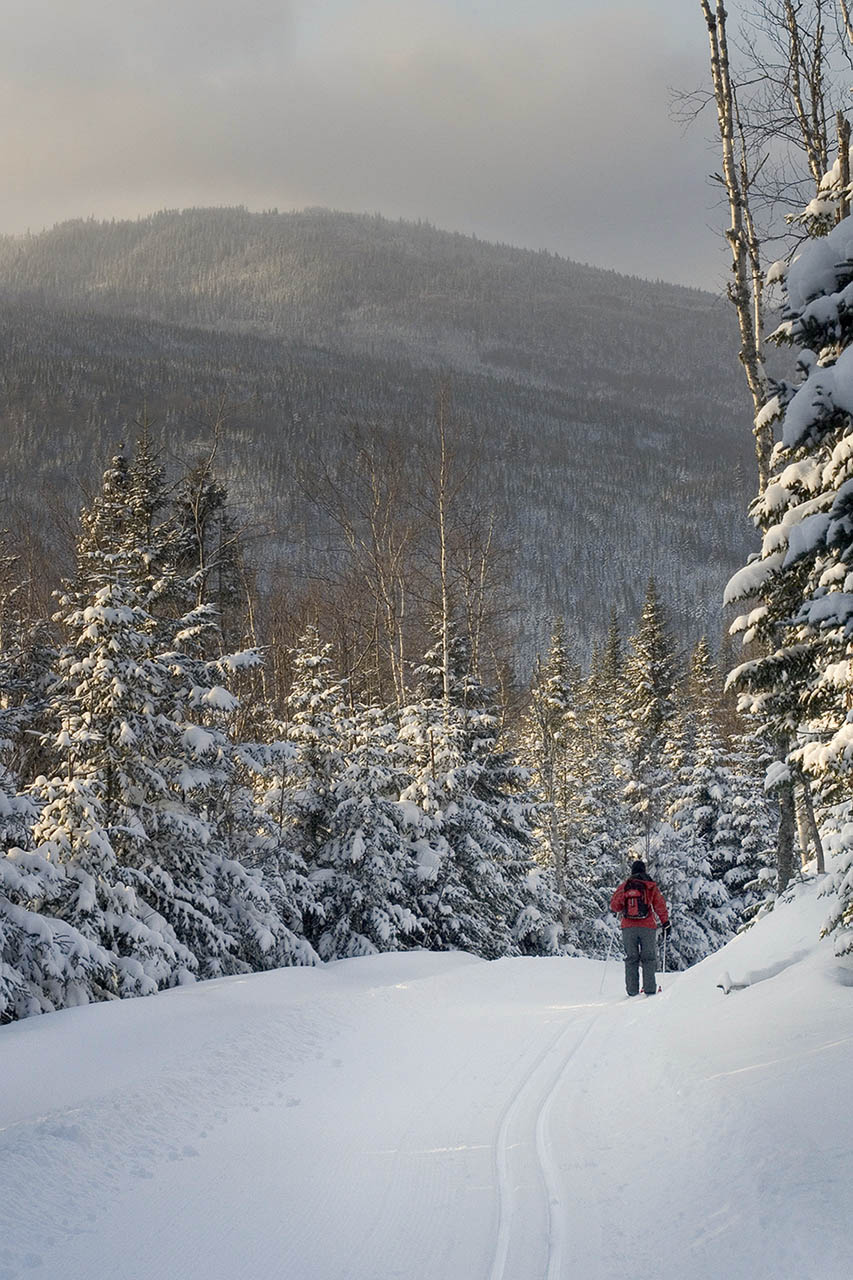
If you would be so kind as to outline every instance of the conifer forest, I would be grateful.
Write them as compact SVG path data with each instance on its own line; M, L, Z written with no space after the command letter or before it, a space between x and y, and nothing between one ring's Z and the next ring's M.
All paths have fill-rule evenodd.
M439 404L433 450L416 479L419 508L382 440L362 440L362 471L346 503L330 476L317 481L317 501L336 500L350 550L336 583L309 584L301 599L259 580L250 531L235 524L213 448L183 471L165 467L144 421L126 450L114 457L81 512L67 578L46 609L41 565L7 534L2 558L2 895L2 1017L9 1019L91 1000L143 994L196 979L410 948L461 949L486 958L528 954L605 955L612 936L608 900L631 854L649 858L680 922L670 962L685 967L721 945L758 909L773 885L774 803L762 788L764 741L723 694L720 666L703 637L686 653L677 645L654 580L629 634L616 619L587 656L576 651L561 619L524 682L502 645L500 551L496 529L473 521Z
M0 1021L207 979L399 950L462 951L478 956L608 956L617 928L608 903L632 858L647 860L673 914L669 966L685 970L750 926L809 865L822 874L834 856L828 926L841 953L853 950L851 634L853 630L853 255L849 127L828 108L833 77L793 81L791 115L810 163L772 193L758 181L775 110L745 66L733 84L722 4L700 3L710 39L712 84L734 275L727 300L400 222L313 210L302 215L197 209L127 222L70 222L38 235L0 238L3 467L0 547ZM791 67L825 56L823 28L774 0L762 12L798 37ZM767 269L761 220L785 225L784 256ZM743 426L746 390L753 398L754 432ZM853 37L845 5L836 49Z
M6 100L0 241L0 1280L850 1280L853 1111L846 1103L853 1025L853 0L532 0L528 3L168 0L10 0L0 52Z

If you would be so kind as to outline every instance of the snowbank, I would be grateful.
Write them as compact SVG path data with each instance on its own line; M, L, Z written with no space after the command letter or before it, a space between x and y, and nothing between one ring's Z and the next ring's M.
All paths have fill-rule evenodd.
M846 1102L853 1031L853 968L818 939L829 906L814 882L798 887L748 934L685 974L665 977L658 998L624 1000L620 964L580 960L532 959L483 962L459 953L390 955L201 984L150 998L69 1010L0 1028L3 1087L0 1117L0 1277L219 1280L272 1276L298 1280L577 1280L615 1280L629 1272L669 1280L849 1280L849 1189L853 1180L853 1119Z

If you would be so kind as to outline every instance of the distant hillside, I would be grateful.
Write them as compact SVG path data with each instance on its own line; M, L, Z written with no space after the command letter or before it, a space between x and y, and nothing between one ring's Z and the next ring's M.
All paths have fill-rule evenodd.
M199 434L199 405L225 395L231 403L228 462L236 495L279 529L280 543L310 556L313 531L291 478L293 453L334 453L347 423L391 423L403 441L421 433L432 418L439 380L450 375L455 415L463 431L487 440L481 486L517 545L516 580L538 640L549 614L563 609L584 639L599 632L612 604L630 612L653 570L690 630L716 625L721 584L746 551L750 532L743 513L753 487L748 409L736 361L737 337L725 304L706 293L645 281L418 225L323 211L257 214L226 209L166 212L132 223L71 222L36 236L0 238L0 340L4 356L0 404L6 496L66 473L89 481L145 403L179 449Z

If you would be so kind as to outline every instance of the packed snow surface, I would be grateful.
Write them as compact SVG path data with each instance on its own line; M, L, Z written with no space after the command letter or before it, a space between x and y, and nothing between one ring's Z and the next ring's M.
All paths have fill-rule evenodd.
M144 999L69 1010L0 1028L0 1279L233 1280L274 1277L290 1280L619 1280L628 1275L671 1280L850 1280L850 1189L853 1184L853 1114L848 1103L853 1035L853 968L817 938L828 904L812 881L731 946L684 974L664 977L659 997L624 999L621 964L572 959L517 959L486 963L463 954L396 954L201 984Z

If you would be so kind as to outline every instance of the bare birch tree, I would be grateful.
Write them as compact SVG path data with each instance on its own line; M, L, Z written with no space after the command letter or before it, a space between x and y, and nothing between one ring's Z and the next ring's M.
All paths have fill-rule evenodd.
M426 434L419 454L418 501L426 533L420 562L419 593L427 609L439 627L445 692L450 692L450 641L455 628L463 625L470 645L471 674L490 683L495 679L501 691L501 707L505 710L508 689L501 622L506 600L511 545L501 527L496 509L484 495L476 474L482 461L482 442L453 417L450 387L443 383L438 392L434 430Z
M853 46L853 21L851 17L848 0L838 0L840 16L843 30L851 46Z
M727 14L722 0L713 8L710 0L700 0L709 35L711 75L720 141L722 172L713 176L725 191L729 212L729 225L725 234L731 251L733 278L726 291L734 307L740 332L741 346L739 355L753 403L754 431L760 493L767 486L772 447L772 426L762 419L761 412L768 398L769 385L764 362L764 291L759 240L751 205L751 192L758 165L753 164L742 126L736 87L732 76L727 27Z
M742 38L748 66L739 83L733 72L724 0L699 0L709 39L712 91L717 115L722 171L714 176L725 192L730 218L725 235L731 250L733 279L727 291L736 313L741 339L740 358L752 400L759 496L768 485L776 414L768 403L773 389L764 364L765 283L762 236L756 227L756 202L769 209L771 228L781 213L804 203L804 180L816 193L828 169L833 125L837 132L842 170L849 175L849 128L843 114L834 110L831 99L837 86L830 65L830 49L838 50L829 24L833 0L756 0L747 12L746 34ZM797 806L792 780L779 787L780 819L777 854L779 890L786 886L793 868L793 842L798 817L804 854L812 836L819 861L823 857L809 789L802 786ZM853 36L846 0L839 0L839 23L834 27L836 36ZM774 163L782 143L789 147L787 167ZM781 742L776 746L781 759L787 757L789 744ZM747 91L747 106L741 102L741 90ZM801 158L790 165L790 153Z
M841 0L836 24L835 0L754 0L742 9L740 29L733 45L742 65L735 71L725 0L699 0L709 39L711 81L720 143L721 171L713 176L724 192L730 219L725 235L731 251L733 279L726 290L736 312L741 340L740 358L752 400L759 494L766 486L773 443L773 416L763 411L772 392L764 361L766 249L791 234L791 215L803 207L817 191L829 167L833 148L846 125L837 112L845 98L843 23L851 28L846 0ZM702 108L704 94L681 95L677 102L686 117Z
M406 696L410 603L409 584L414 572L414 559L421 534L413 497L411 465L398 442L389 433L353 427L346 438L345 465L334 469L322 460L304 470L300 482L306 496L332 524L342 539L345 561L335 575L340 616L348 593L350 624L343 642L353 652L353 660L341 662L341 669L352 677L370 654L371 675L367 692L380 703L393 702L402 707Z

